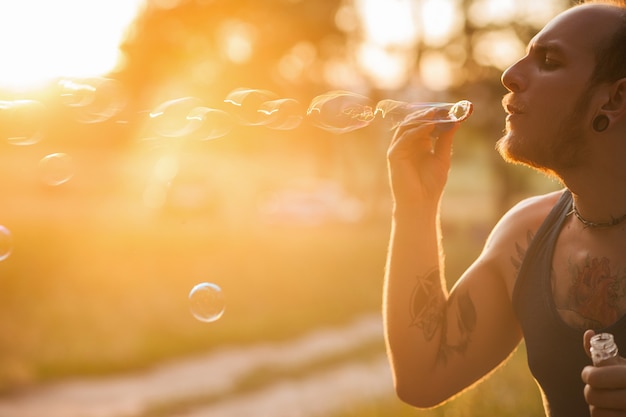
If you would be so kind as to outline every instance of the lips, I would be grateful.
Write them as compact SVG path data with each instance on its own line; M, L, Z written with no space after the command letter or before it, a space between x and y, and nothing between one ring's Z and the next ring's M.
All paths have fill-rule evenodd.
M520 102L514 99L512 95L509 94L504 97L502 101L502 105L508 115L518 115L526 113L526 106Z
M522 109L514 105L507 105L505 108L506 112L510 115L514 115L523 114Z

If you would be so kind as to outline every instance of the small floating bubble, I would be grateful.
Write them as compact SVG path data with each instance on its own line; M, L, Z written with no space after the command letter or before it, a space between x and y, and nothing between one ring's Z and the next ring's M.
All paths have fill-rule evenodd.
M50 186L58 186L67 182L74 176L74 167L72 159L70 156L64 153L54 153L48 155L41 159L39 163L40 177L43 183Z
M224 298L221 288L217 285L213 283L203 282L193 287L189 294L190 309L192 314L197 320L205 322L213 322L217 320L223 315L225 307Z
M63 103L74 110L77 121L84 123L96 123L103 122L112 118L120 112L126 106L126 100L122 88L117 80L107 78L93 77L95 78L75 79L66 79L59 82L61 89L61 98Z
M34 100L16 100L12 101L0 101L0 134L9 144L21 146L26 146L36 144L43 138L48 116L46 107L41 102Z
M13 248L13 240L12 235L8 228L0 224L0 261L3 261L9 257L12 252Z

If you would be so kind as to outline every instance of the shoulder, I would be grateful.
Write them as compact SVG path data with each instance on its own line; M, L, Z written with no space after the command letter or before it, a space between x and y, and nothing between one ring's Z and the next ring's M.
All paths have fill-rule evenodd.
M510 287L517 274L517 270L529 246L537 231L564 192L563 190L553 192L524 199L513 206L498 222L492 231L486 243L481 256L483 260L495 266Z
M503 225L509 230L512 225L514 231L516 226L526 229L537 229L543 222L547 216L554 207L565 191L566 190L560 190L544 194L530 197L520 201L509 210L499 221L494 230Z

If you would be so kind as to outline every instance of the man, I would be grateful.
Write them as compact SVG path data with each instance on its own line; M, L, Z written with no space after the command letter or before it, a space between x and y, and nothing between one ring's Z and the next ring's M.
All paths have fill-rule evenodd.
M439 205L448 174L454 129L441 133L433 145L430 136L435 132L433 124L399 128L387 151L393 202L392 227L385 279L384 298L385 336L397 394L402 400L417 407L434 407L483 378L510 356L523 338L526 344L530 368L543 392L547 416L626 416L626 359L618 358L619 365L591 366L588 341L595 332L613 333L623 355L626 351L626 5L596 1L578 5L557 16L530 42L527 54L503 73L502 82L509 91L503 102L507 115L505 135L497 142L497 149L507 161L524 164L555 176L565 186L564 190L526 199L511 209L493 229L480 256L447 293L439 224Z

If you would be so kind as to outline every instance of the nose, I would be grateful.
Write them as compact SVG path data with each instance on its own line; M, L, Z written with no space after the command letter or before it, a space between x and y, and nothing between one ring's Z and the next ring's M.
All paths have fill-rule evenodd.
M519 92L526 87L526 81L523 75L521 70L523 59L518 61L512 65L504 71L501 77L501 82L506 89L512 92Z

